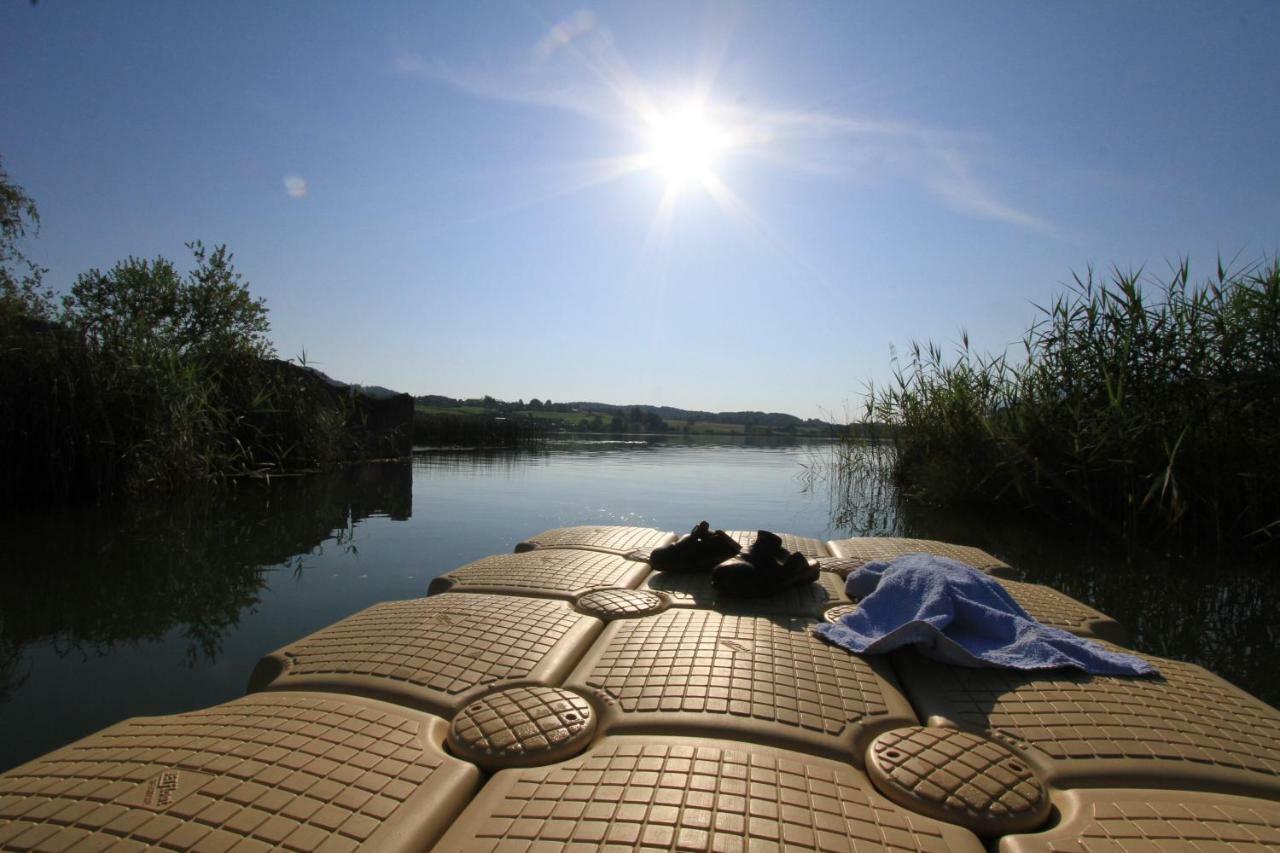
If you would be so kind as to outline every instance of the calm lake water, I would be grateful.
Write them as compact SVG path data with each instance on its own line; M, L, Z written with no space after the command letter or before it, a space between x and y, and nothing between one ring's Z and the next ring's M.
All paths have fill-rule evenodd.
M703 518L724 529L765 528L822 538L889 533L977 544L1022 569L1029 580L1048 583L1116 617L1129 628L1138 649L1201 663L1274 704L1280 703L1279 574L1248 562L1126 553L1069 529L1031 530L1024 521L983 514L900 512L855 493L854 500L821 476L827 446L727 439L566 442L535 451L420 450L410 462L354 466L333 474L244 486L227 495L183 498L146 506L9 517L0 521L6 549L0 576L0 770L10 767L126 717L175 712L213 705L241 695L253 666L261 655L378 601L422 596L431 578L484 555L509 551L521 539L547 528L580 523L630 524L684 531Z

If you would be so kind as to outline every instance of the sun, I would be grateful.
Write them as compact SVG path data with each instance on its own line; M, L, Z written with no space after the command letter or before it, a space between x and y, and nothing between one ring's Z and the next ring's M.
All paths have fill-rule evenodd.
M664 177L670 187L679 188L692 182L704 182L713 177L715 164L727 145L727 138L724 132L709 121L701 110L695 107L687 107L677 112L658 116L651 121L652 132L651 166Z

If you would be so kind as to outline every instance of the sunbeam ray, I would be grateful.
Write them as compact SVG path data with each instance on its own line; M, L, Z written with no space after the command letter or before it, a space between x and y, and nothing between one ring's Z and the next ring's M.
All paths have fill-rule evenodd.
M651 156L643 154L617 156L570 164L566 168L590 168L592 172L560 188L476 214L463 220L471 223L529 208L584 191L622 178L651 166Z
M682 191L678 185L668 184L665 188L662 196L656 209L641 249L641 261L652 257L667 247L677 199Z

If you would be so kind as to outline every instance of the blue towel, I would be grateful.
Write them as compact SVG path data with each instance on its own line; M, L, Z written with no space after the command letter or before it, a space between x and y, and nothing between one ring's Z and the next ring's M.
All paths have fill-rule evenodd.
M1100 645L1035 621L994 578L960 562L927 554L907 554L886 562L870 562L852 573L845 584L849 596L860 600L858 609L834 623L815 626L815 631L831 642L858 654L878 654L913 643L921 654L937 660L966 667L1000 667L1021 670L1042 670L1067 667L1098 675L1159 675L1155 667L1137 656L1109 651Z

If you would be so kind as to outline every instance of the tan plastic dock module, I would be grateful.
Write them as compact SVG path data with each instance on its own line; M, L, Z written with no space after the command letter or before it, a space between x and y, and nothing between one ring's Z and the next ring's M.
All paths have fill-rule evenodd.
M566 548L579 548L599 550L619 554L625 554L635 551L647 551L672 541L677 537L672 533L644 527L614 526L574 526L547 530L516 545L515 552L520 553L537 549Z
M908 553L927 553L955 559L996 577L1008 578L1016 576L1016 572L1006 563L976 547L957 545L931 540L889 537L860 537L850 539L834 540L827 543L831 556L854 562L839 564L839 571L845 574L862 563L874 560L886 560Z
M814 620L790 617L738 616L697 609L673 608L653 616L610 623L564 686L597 697L602 708L600 727L604 734L634 731L723 737L835 754L859 764L868 741L883 729L918 723L885 660L853 656L812 636L807 630Z
M638 618L659 612L667 608L671 604L670 597L648 590L612 589L600 589L592 592L578 598L573 604L578 611L605 621L611 621L615 619Z
M454 754L489 770L550 764L571 757L585 749L594 734L596 722L595 713L588 701L578 694L559 688L534 685L513 687L487 694L463 709L451 722L447 742Z
M648 739L621 737L604 740L586 755L549 767L502 771L495 775L434 849L435 853L517 851L671 850L774 853L781 850L853 853L877 850L982 853L981 843L967 830L906 812L874 792L863 774L846 764L780 750L688 738Z
M675 573L653 572L641 584L640 589L660 593L668 597L672 606L722 610L728 612L759 614L821 617L829 607L850 602L843 592L843 582L833 574L822 572L818 581L800 586L792 587L774 596L760 599L733 598L721 595L712 585L710 573Z
M601 628L601 621L575 612L568 603L555 600L459 593L376 605L275 652L260 661L250 680L249 691L272 689L332 690L380 698L449 716L484 691L518 683L558 684Z
M479 592L561 598L571 600L594 590L609 588L635 588L650 570L646 563L613 554L590 550L550 549L531 552L486 557L434 579L429 586L428 593L455 592Z
M893 730L877 736L868 751L866 766L869 777L879 791L904 808L947 822L964 826L984 837L1039 829L1050 816L1051 806L1047 791L1034 771L1007 746L980 735L948 728L919 726Z
M1121 645L1128 643L1128 634L1122 625L1111 617L1048 586L1005 580L1000 580L1002 584L1016 601L1031 615L1043 624L1062 629L1081 636L1097 638Z
M787 533L777 533L782 541L782 548L788 551L800 553L808 557L814 558L829 557L831 553L825 543L817 539L802 537ZM745 549L749 548L756 540L759 531L739 531L726 531L728 535L740 544Z
M159 848L185 850L351 850L419 851L434 842L481 785L477 768L446 755L439 746L446 725L442 720L380 702L323 694L298 693L250 696L214 708L177 715L130 719L0 775L0 850L82 850Z
M1264 853L1280 849L1280 803L1227 795L1165 790L1127 790L1089 789L1069 791L1053 796L1063 818L1053 829L1041 833L1003 837L999 845L999 853L1048 853L1052 851L1183 851L1199 853Z
M827 608L823 614L823 619L828 622L837 622L843 617L856 611L859 606L855 603L848 603L846 604L840 604Z
M1080 636L1096 638L1123 645L1128 642L1127 632L1121 624L1111 617L1050 587L998 578L996 579L1029 614L1043 624L1061 629ZM859 560L849 564L852 568L844 565L847 560L823 560L824 570L823 575L833 577L843 574L846 579L848 574L862 564ZM842 598L847 599L843 592L845 586L841 582L838 586Z
M1159 668L1160 678L1092 676L1063 669L1037 674L995 669L968 669L931 662L912 651L893 654L894 667L917 711L933 725L946 723L988 732L1017 748L1049 784L1056 787L1103 786L1161 787L1228 792L1252 796L1280 797L1280 713L1196 665L1141 655Z

